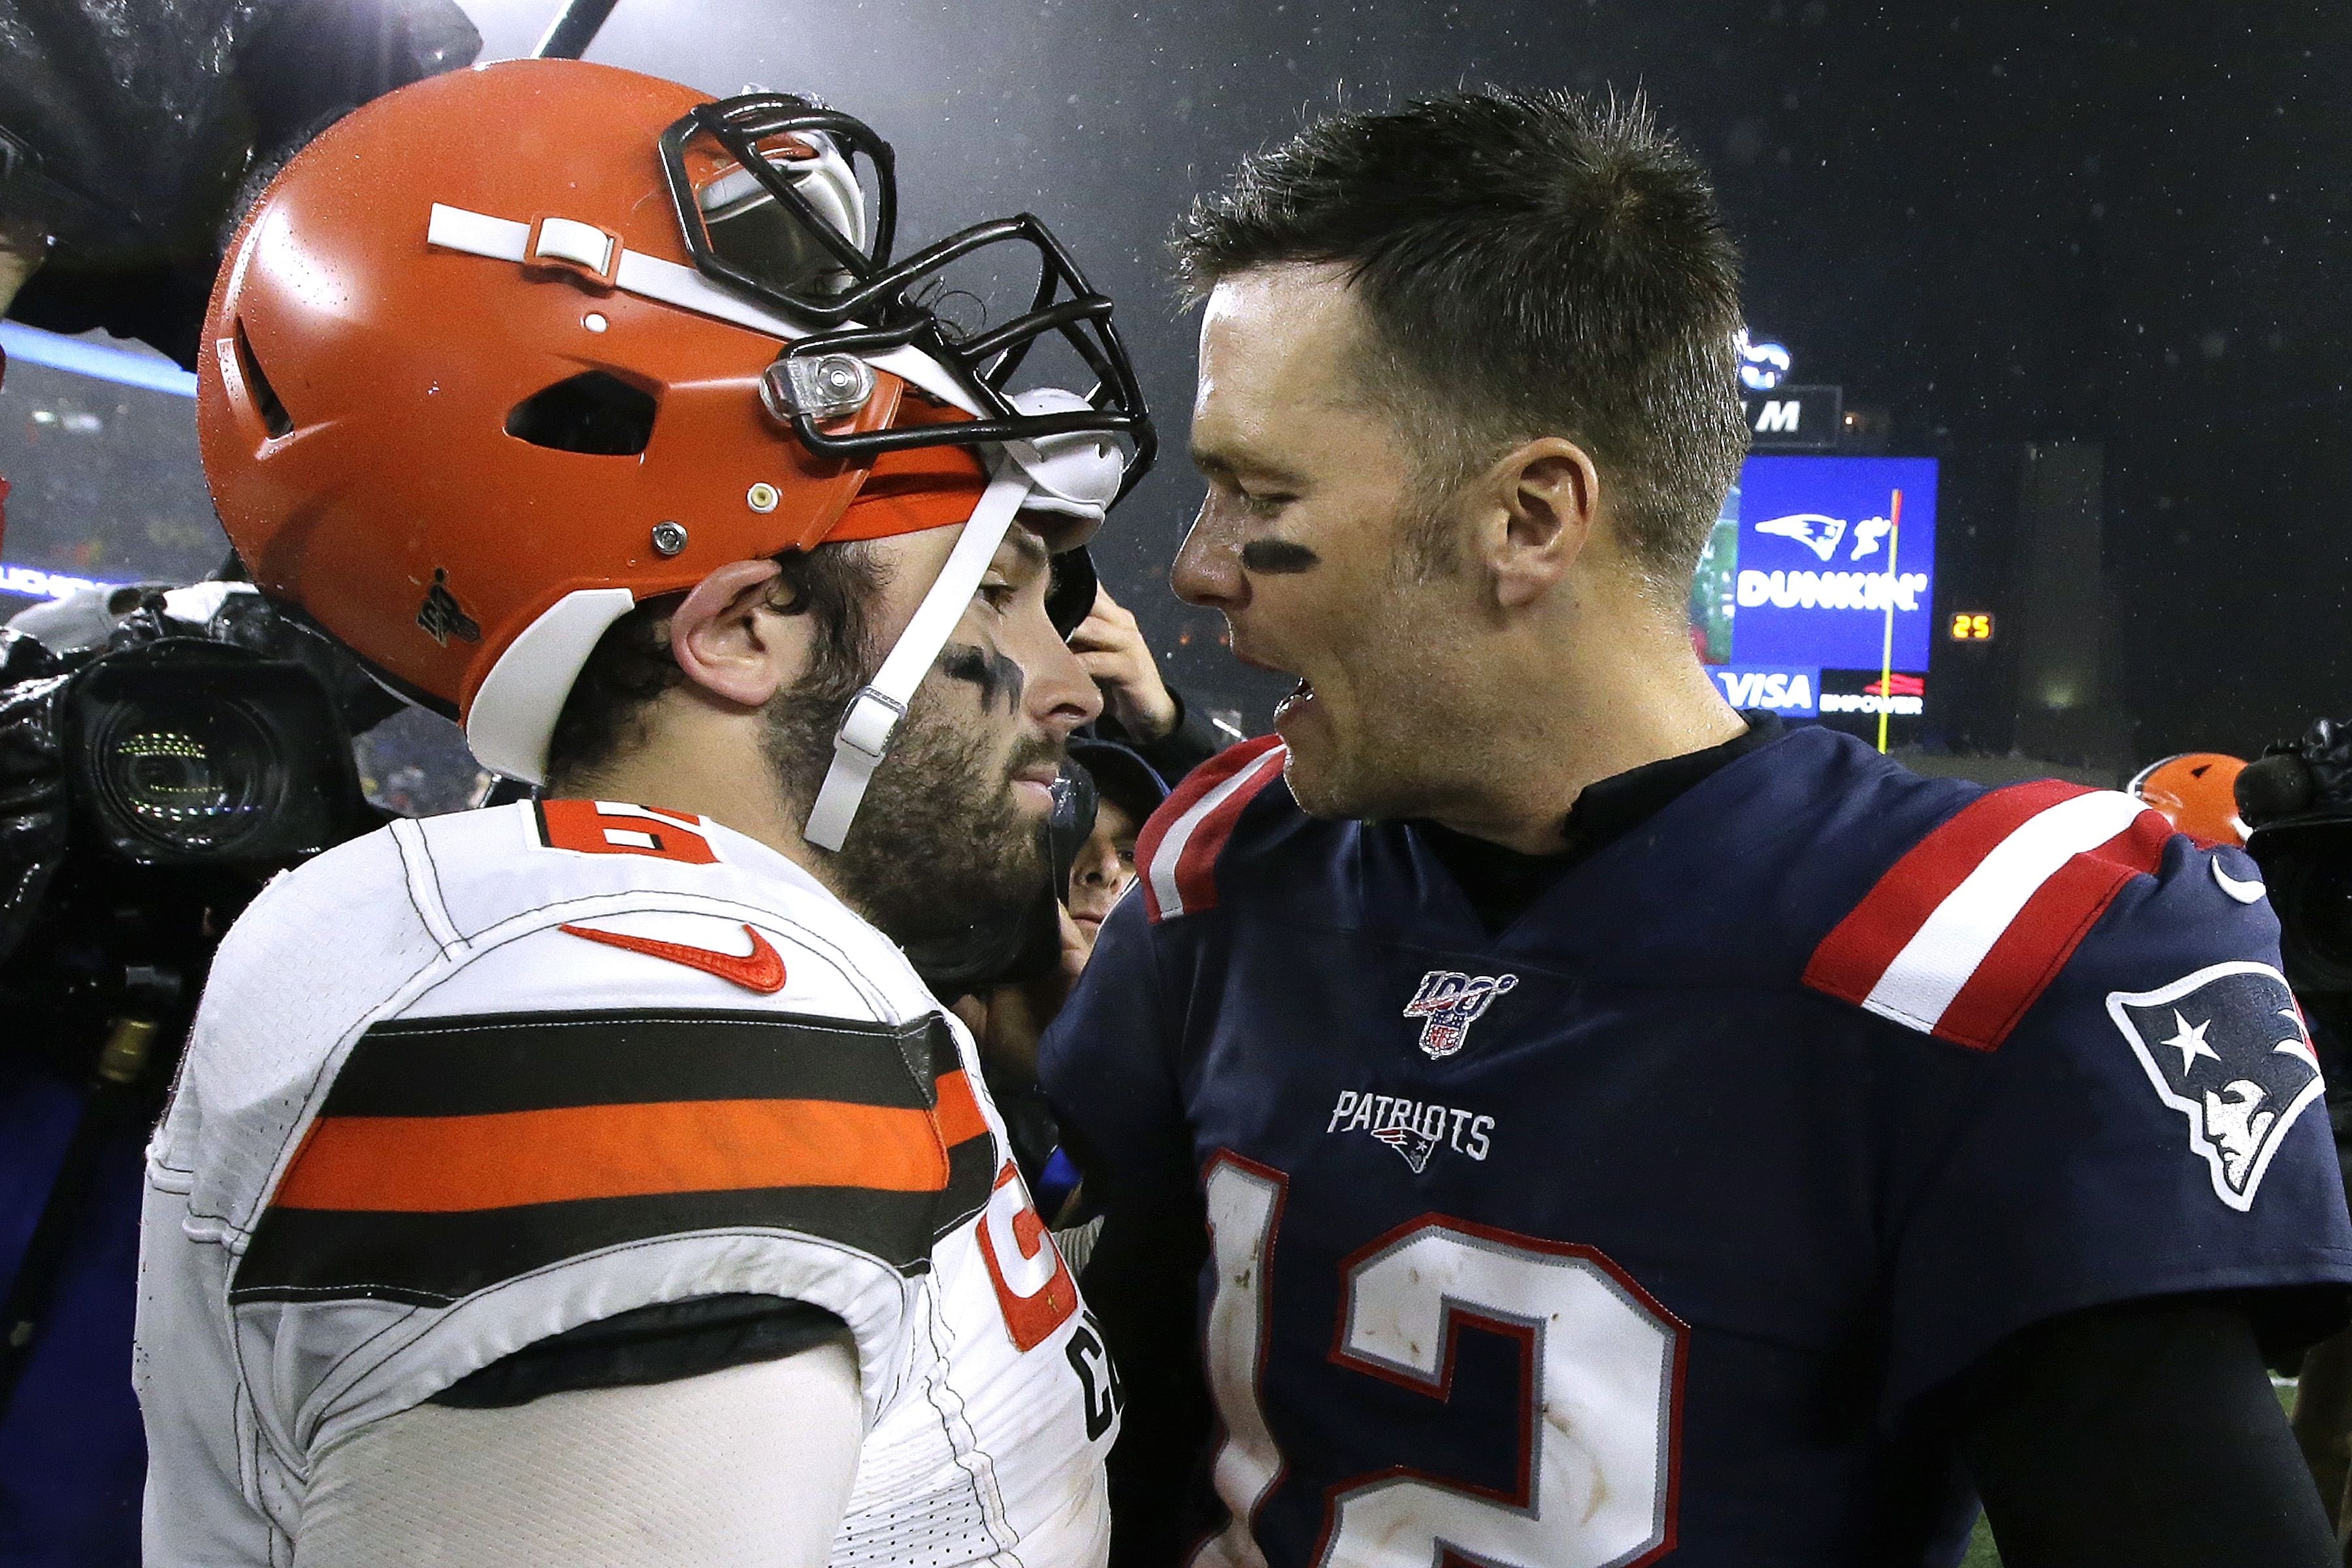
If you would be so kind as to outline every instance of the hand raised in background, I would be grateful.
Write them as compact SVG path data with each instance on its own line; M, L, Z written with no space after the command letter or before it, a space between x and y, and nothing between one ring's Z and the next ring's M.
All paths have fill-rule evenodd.
M1154 656L1145 641L1135 616L1112 597L1107 586L1099 586L1093 608L1070 638L1070 647L1104 693L1107 712L1135 742L1147 744L1163 738L1174 729L1180 718L1177 703L1161 678Z

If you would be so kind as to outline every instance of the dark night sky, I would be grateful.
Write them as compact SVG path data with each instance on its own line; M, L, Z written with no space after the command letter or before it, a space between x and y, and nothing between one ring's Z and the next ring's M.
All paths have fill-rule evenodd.
M1187 198L1312 113L1464 85L1644 90L1713 170L1748 258L1750 322L1795 350L1799 381L1843 384L1849 402L1892 411L1892 450L1966 459L2032 440L2105 443L2105 583L2081 584L2083 603L2110 605L2109 693L2137 721L2140 757L2200 744L2247 752L2317 710L2352 711L2352 546L2338 518L2352 487L2344 378L2352 287L2336 263L2352 194L2352 128L2340 85L2352 78L2352 13L2322 5L2004 3L1875 7L1832 0L1681 5L1601 0L1413 4L933 0L624 0L589 57L730 92L749 83L813 91L873 122L900 151L903 248L953 226L1025 208L1044 216L1114 297L1171 449L1097 547L1107 577L1164 646L1181 682L1260 723L1275 692L1214 647L1214 622L1167 595L1163 571L1198 494L1181 451L1191 389L1192 329L1166 284L1163 236ZM1949 552L1981 521L1979 552L2009 551L2014 489L1947 483L1942 530ZM554 0L465 0L495 58L526 51Z

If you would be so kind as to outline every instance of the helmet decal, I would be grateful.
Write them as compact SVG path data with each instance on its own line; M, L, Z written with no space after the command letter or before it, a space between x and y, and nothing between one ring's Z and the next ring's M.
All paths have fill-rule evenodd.
M446 647L453 637L465 643L478 643L481 635L479 625L466 614L454 594L446 586L446 570L436 568L429 589L416 615L415 625L437 644Z

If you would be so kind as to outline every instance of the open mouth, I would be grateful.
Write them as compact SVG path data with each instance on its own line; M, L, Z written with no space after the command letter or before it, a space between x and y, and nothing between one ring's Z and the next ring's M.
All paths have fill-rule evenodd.
M1276 705L1274 717L1277 726L1285 715L1313 700L1316 695L1313 680L1303 676L1295 676L1296 685ZM1277 675L1293 675L1294 672L1253 653L1237 641L1233 645L1232 651L1238 661L1250 668Z

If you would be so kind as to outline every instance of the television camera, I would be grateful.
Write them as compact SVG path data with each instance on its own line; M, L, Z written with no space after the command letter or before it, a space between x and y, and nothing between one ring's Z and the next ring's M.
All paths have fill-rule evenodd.
M2352 1047L2352 724L2319 719L2297 740L2273 743L2238 777L2235 789L2241 814L2252 829L2246 847L2263 869L2271 902L2281 921L2285 974L2305 1009L2317 1011L2342 1044Z
M247 584L214 582L142 596L100 646L58 651L20 631L0 631L0 1011L7 1049L29 1052L90 1092L0 1316L0 1406L22 1367L106 1142L126 1121L156 1114L219 937L271 876L382 823L358 780L350 739L398 707L323 637L281 616Z
M184 1044L215 948L268 879L390 819L362 793L352 741L402 707L322 632L277 608L247 584L217 581L142 595L100 646L58 652L23 632L0 630L0 1016L8 1020L0 1048L33 1051L61 1077L89 1085L89 1098L0 1317L0 1409L26 1357L105 1142L130 1120L152 1121ZM1047 974L1059 962L1057 892L1092 827L1097 795L1084 770L1066 764L1044 832L1050 879L1018 919L986 922L908 953L941 1000ZM1017 1094L1016 1144L1039 1162L1054 1143L1043 1109Z

